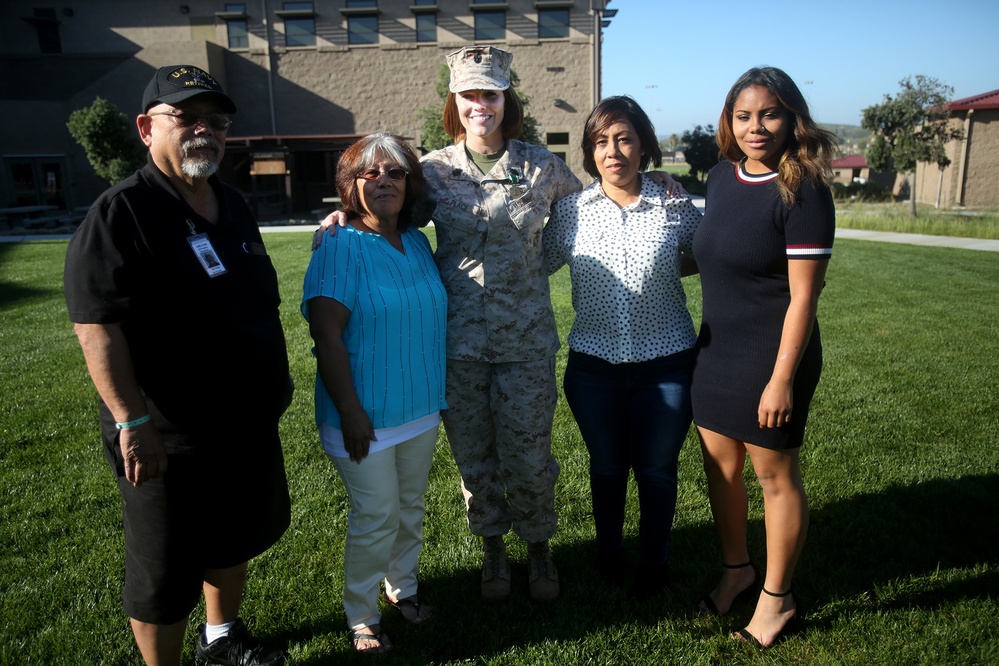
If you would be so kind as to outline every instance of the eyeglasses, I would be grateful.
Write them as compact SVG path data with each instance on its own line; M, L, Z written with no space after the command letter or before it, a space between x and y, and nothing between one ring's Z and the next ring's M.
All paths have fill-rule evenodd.
M357 178L361 178L370 181L376 181L383 174L392 180L397 181L403 180L409 174L406 170L397 167L383 171L372 168L368 169L357 174Z
M184 128L188 128L204 122L214 131L219 132L225 132L230 128L232 121L228 116L221 114L210 114L204 115L189 111L180 111L176 113L168 112L149 113L150 117L159 115L171 117L177 125Z

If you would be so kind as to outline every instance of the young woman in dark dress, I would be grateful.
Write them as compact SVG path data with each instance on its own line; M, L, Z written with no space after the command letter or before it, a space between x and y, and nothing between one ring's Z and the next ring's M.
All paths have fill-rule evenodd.
M719 585L701 600L699 608L705 614L726 614L738 597L752 595L760 574L750 558L746 539L748 502L743 473L747 453L763 491L766 534L766 571L752 620L732 637L766 648L799 625L798 607L791 591L792 576L807 533L808 510L798 458L809 405L820 375L822 360L816 310L834 238L834 208L826 177L833 147L832 136L816 125L796 84L779 68L751 68L730 89L720 120L717 138L724 160L711 171L707 183L706 214L694 238L693 251L701 273L703 314L692 386L693 413L702 448L712 510L720 539L724 567Z

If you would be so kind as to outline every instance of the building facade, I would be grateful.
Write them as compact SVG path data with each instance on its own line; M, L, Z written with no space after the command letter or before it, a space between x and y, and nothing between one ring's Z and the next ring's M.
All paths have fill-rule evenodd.
M847 186L853 183L863 184L869 182L873 182L887 190L892 190L897 176L894 172L879 172L870 168L864 155L854 154L840 157L835 159L831 162L832 182Z
M915 180L915 193L917 202L944 207L992 208L999 206L999 147L999 89L990 92L952 101L948 105L951 126L963 130L964 139L957 141L950 141L945 150L951 164L941 170L936 163L921 163L917 165Z
M95 177L84 154L65 128L70 113L102 96L134 119L144 88L157 67L179 63L202 66L221 82L239 108L228 138L224 175L252 200L262 218L307 216L324 207L335 194L333 179L338 153L358 137L378 130L400 134L422 148L420 109L442 106L436 88L444 55L465 45L486 44L512 50L521 91L531 100L527 110L537 121L542 140L585 180L579 146L584 119L600 96L600 35L612 13L605 0L347 0L217 2L205 0L69 0L54 6L50 0L5 0L0 5L0 109L6 121L0 129L0 206L46 203L69 209L87 205L108 185Z

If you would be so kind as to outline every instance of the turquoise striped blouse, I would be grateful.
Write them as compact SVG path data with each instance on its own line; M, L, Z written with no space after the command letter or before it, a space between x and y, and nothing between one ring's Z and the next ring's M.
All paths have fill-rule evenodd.
M353 383L362 405L376 429L398 426L447 408L445 400L445 355L447 298L426 235L411 227L401 235L405 254L396 250L383 236L346 227L337 230L335 235L325 234L322 245L313 252L304 280L301 312L308 321L310 299L318 297L333 298L351 311L343 337L348 352ZM317 371L315 386L315 414L317 424L325 423L340 430L340 417Z

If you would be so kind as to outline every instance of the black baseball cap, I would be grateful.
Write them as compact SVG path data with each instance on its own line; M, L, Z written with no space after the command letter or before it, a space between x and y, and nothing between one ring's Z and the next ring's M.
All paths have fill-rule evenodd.
M224 92L217 80L204 70L196 66L188 65L173 65L159 68L145 90L142 103L143 113L147 112L151 107L158 103L174 104L198 95L210 94L216 97L224 113L236 113L236 105Z

